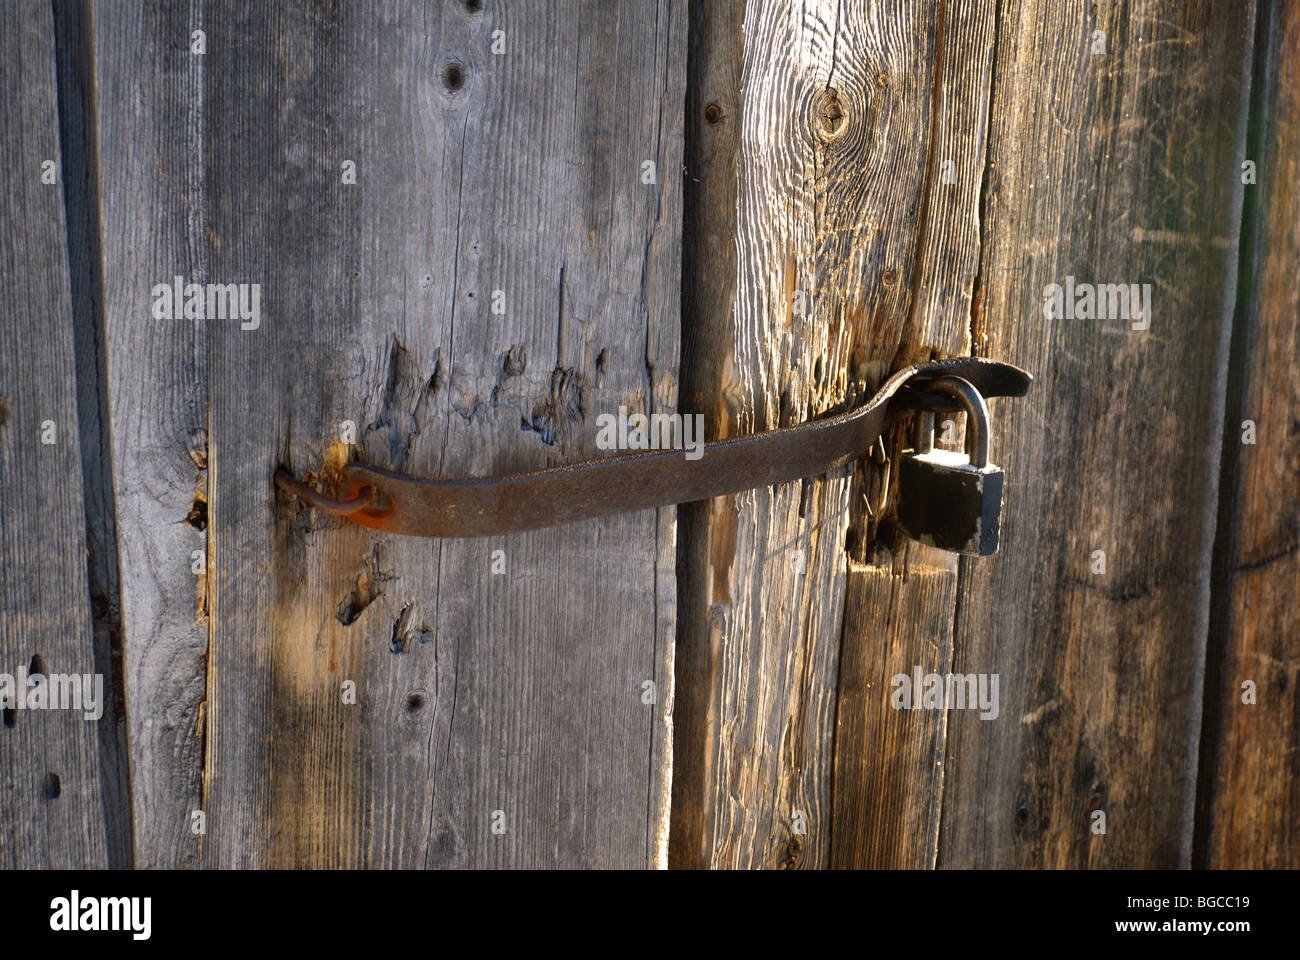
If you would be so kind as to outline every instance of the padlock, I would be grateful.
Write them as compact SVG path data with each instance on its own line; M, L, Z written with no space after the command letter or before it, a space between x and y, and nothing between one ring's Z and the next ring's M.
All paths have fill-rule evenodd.
M956 398L967 412L966 454L933 447L933 412L919 412L914 450L904 453L899 466L897 521L911 539L945 550L967 555L986 556L996 553L1005 472L988 462L990 431L986 402L975 387L964 379L948 376L924 384L924 389Z

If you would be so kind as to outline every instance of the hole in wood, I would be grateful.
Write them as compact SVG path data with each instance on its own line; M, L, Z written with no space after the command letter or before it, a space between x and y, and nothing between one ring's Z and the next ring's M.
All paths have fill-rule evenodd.
M454 93L462 89L465 83L465 72L462 65L454 61L447 64L442 71L442 81L446 89Z
M202 531L206 529L208 517L207 514L207 502L201 497L196 497L192 505L190 510L184 519L186 522L196 529Z
M367 572L362 572L358 577L354 589L347 594L341 602L336 613L336 618L343 626L349 626L355 622L361 614L381 593Z

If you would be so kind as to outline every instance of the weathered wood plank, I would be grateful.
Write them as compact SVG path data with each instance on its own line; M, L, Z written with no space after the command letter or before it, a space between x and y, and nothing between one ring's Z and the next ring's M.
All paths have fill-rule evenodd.
M106 695L100 726L100 761L109 867L128 868L134 863L128 737L122 660L120 590L115 492L112 466L101 270L103 265L95 126L95 84L89 3L82 0L58 0L53 4L58 71L60 132L67 226L79 420L78 430L82 464L88 576L96 672L104 676Z
M53 16L50 4L22 2L0 6L0 166L5 178L0 200L0 295L6 311L0 326L0 618L0 669L14 685L11 696L29 696L21 673L96 675L86 564L86 518L83 505L68 252L60 148ZM109 865L100 770L98 723L88 720L85 709L21 709L10 699L0 721L0 864L7 868L78 868Z
M681 404L683 411L705 416L706 436L716 437L724 407L722 385L725 358L717 345L731 337L731 310L736 288L736 210L737 206L744 3L706 3L690 3L688 70L685 105L683 215ZM715 503L701 502L679 505L679 612L676 657L676 692L673 709L674 737L669 863L674 867L706 867L705 832L713 830L713 794L708 775L717 731L712 706L715 696L714 646L711 625L710 517ZM726 515L716 536L727 539Z
M1300 4L1262 4L1258 89L1251 97L1255 131L1246 157L1256 164L1257 183L1246 187L1248 245L1234 336L1234 374L1230 380L1211 621L1210 652L1201 768L1203 797L1198 814L1197 865L1225 868L1294 868L1300 864L1300 727L1295 598L1300 592L1300 495L1295 458L1300 431L1300 340L1297 331L1300 299L1294 279L1300 243ZM1247 681L1253 683L1253 703L1245 702ZM1253 445L1247 443L1247 420L1254 426Z
M925 174L922 148L929 135L935 72L935 4L751 3L745 6L742 36L734 9L698 8L701 40L693 52L691 86L702 85L690 108L694 137L687 173L701 182L688 194L693 250L683 296L688 304L689 408L706 414L709 437L724 437L805 420L880 382L897 345L870 343L870 317L906 315ZM679 662L682 707L677 724L673 859L678 866L826 866L831 856L830 776L850 489L848 469L833 476L725 498L693 513L683 541L684 593Z
M191 813L201 809L209 628L206 517L208 389L205 321L192 318L159 319L154 313L153 288L176 278L206 282L212 242L205 223L204 56L191 52L191 33L203 27L203 7L198 3L97 6L91 15L101 228L104 344L120 575L123 685L127 706L135 864L146 869L199 865L199 838L191 830Z
M864 497L855 498L855 518L848 540L856 561L849 564L836 712L833 812L835 831L832 864L838 867L932 867L937 851L946 717L942 710L894 710L892 677L950 672L958 565L957 556L904 539L891 522L892 502L870 514L862 505L866 497L879 504L881 487L892 473L873 462L861 478ZM970 354L971 319L978 300L980 205L986 156L987 116L995 37L995 2L942 3L928 12L935 41L929 110L916 119L923 124L907 142L912 156L897 160L924 171L919 212L913 220L890 223L890 231L910 245L901 255L899 275L909 278L910 295L893 311L856 307L867 327L872 365L886 373L917 360ZM896 464L913 439L909 422L885 438L890 464ZM874 197L870 220L878 222L899 200L897 186ZM941 420L936 442L962 443L961 416L954 416L949 430Z
M1008 471L1002 552L994 559L967 564L960 575L952 669L1000 675L1000 716L989 722L974 711L949 711L939 866L1176 867L1189 864L1228 333L1234 296L1253 7L1221 2L1119 4L1008 2L1001 4L981 266L983 304L973 320L977 352L1018 363L1038 378L1028 401L1003 404L995 413L995 457ZM1045 318L1045 293L1071 276L1079 284L1150 284L1150 329L1125 319ZM1104 31L1105 53L1092 53L1097 31Z
M530 468L595 455L595 417L620 406L671 411L677 402L681 141L685 24L679 4L577 4L526 10L453 2L362 6L220 4L96 18L106 238L125 238L105 258L130 712L136 773L136 842L157 834L139 862L247 866L649 866L666 860L675 593L673 511L648 512L491 541L433 542L372 534L275 496L269 479L278 462L328 482L348 455L428 474L459 475ZM260 284L260 320L149 321L151 288L177 274L200 283ZM208 557L198 591L188 563L204 537L183 522L197 493L206 496ZM190 810L206 812L206 834L190 835ZM204 30L206 52L190 53L191 31ZM186 446L193 428L209 428L205 444ZM357 425L354 447L340 431L345 420ZM356 183L344 182L344 162L356 163Z

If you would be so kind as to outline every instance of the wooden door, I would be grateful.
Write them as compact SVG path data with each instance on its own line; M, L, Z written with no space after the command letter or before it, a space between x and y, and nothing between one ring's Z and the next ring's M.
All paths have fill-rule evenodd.
M1287 147L1295 119L1286 62L1295 34L1294 5L946 2L700 7L688 97L686 263L722 260L731 234L738 240L726 273L686 273L685 403L709 415L719 435L805 419L911 361L967 353L1019 363L1036 377L1029 398L993 403L994 459L1008 470L1000 555L991 559L957 558L903 539L892 520L888 476L906 441L899 435L857 469L695 508L684 533L672 848L676 865L746 867L1154 867L1294 864L1294 754L1293 621L1276 604L1295 587L1295 434L1285 413L1295 401L1295 298L1276 272L1298 242ZM914 673L998 677L1000 711L895 709L895 680ZM1047 316L1049 289L1132 283L1149 292L1149 317ZM1260 699L1242 703L1247 681Z
M0 9L1 290L10 309L0 322L0 672L85 674L105 681L99 717L7 707L0 733L0 862L14 866L261 867L1295 867L1297 530L1296 202L1297 4L1054 0L487 2L17 2ZM1036 378L1028 397L992 402L993 459L1008 473L999 555L962 559L905 539L894 518L906 426L842 471L725 497L502 537L440 541L377 533L313 510L272 484L278 466L328 492L350 460L443 478L510 473L598 457L597 418L618 411L701 413L711 440L796 424L861 400L907 363L966 354L1017 363ZM994 708L898 709L900 676L996 680ZM939 442L961 444L959 416Z

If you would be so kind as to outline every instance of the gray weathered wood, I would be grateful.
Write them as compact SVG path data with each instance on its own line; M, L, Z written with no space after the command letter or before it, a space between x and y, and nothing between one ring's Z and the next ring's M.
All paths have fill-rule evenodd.
M38 4L24 0L0 10L0 264L10 315L0 330L0 667L104 673L110 700L98 725L74 713L7 713L0 731L0 862L8 866L434 867L479 866L1283 866L1296 864L1295 543L1296 166L1295 9L1244 4L999 0L680 4L317 3ZM803 483L510 537L441 542L379 535L315 512L271 486L280 463L329 492L350 457L430 476L500 473L594 457L597 415L676 408L679 333L683 404L721 438L804 420L862 397L907 361L972 352L1023 364L1037 377L1029 398L993 403L993 458L1009 471L1000 556L963 562L904 540L875 502L891 481L878 460ZM998 676L999 713L892 709L892 676L913 669ZM1044 288L1075 281L1152 285L1151 330L1114 320L1044 318ZM155 317L155 285L183 281L259 285L261 321ZM910 438L894 430L881 448L895 466ZM1259 185L1241 186L1244 158L1259 162ZM44 159L61 160L58 184L40 182ZM1244 418L1258 424L1257 445L1238 442Z
M54 28L50 4L24 2L0 5L0 167L6 180L0 199L0 297L7 313L0 327L0 603L0 672L13 676L22 672L90 675L96 672L88 589L70 285L59 133ZM79 868L109 865L99 759L99 726L79 710L18 710L11 702L0 720L0 864L7 868ZM43 164L52 161L57 178L43 183Z
M95 21L101 68L101 146L129 151L106 176L107 237L127 236L108 275L116 448L139 451L118 479L128 657L128 695L135 745L137 834L160 832L152 860L227 866L652 866L666 859L675 587L673 510L649 512L493 540L446 543L373 534L275 494L270 475L281 462L327 486L347 456L435 476L504 472L595 456L595 417L620 405L659 411L676 407L684 11L676 3L582 4L529 8L449 2L360 6L225 4ZM149 323L149 287L179 272L200 282L261 284L261 326L244 331L237 320ZM207 621L195 618L186 515L197 488L208 496ZM207 427L206 478L183 444L193 426ZM206 836L188 834L189 809L206 811ZM206 54L189 54L189 33L205 30ZM343 421L356 424L356 447L344 444ZM343 183L344 161L356 163L356 184ZM344 682L355 683L356 705L343 702Z
M1296 598L1300 593L1300 488L1296 476L1297 442L1300 438L1300 336L1297 331L1300 302L1294 275L1300 254L1300 45L1300 3L1261 5L1263 34L1252 102L1254 137L1245 156L1256 164L1257 183L1246 187L1248 253L1234 334L1234 369L1229 388L1211 625L1197 833L1196 865L1223 868L1293 868L1300 864L1300 711L1300 659L1297 655ZM1247 420L1255 424L1254 444L1245 444ZM1247 680L1253 683L1254 703L1245 702Z
M118 870L134 863L129 766L129 734L126 721L122 663L120 590L115 492L112 464L101 284L102 246L94 122L95 110L91 23L87 3L77 0L59 0L54 5L62 171L67 217L68 251L79 420L78 431L82 465L87 555L86 559L96 672L103 675L107 694L99 727L100 762L109 866Z
M116 502L122 636L121 680L127 702L135 865L150 868L198 866L198 843L191 829L191 812L201 808L209 620L203 510L206 504L207 326L198 319L154 319L152 289L179 276L204 283L211 254L205 216L204 59L190 53L190 33L203 25L202 6L195 4L97 5L92 18L100 207L106 394L110 412L113 491Z
M953 867L1184 867L1189 864L1228 334L1234 298L1243 152L1253 17L1251 6L1225 2L1094 4L1007 2L1000 7L981 260L982 309L975 318L977 352L1024 365L1037 379L1029 399L997 408L995 455L1008 472L1000 556L963 567L956 611L953 670L1000 674L1000 717L986 722L974 711L949 711L938 864ZM1119 319L1045 319L1044 289L1069 277L1088 283L1150 283L1153 301L1148 331ZM1104 31L1107 53L1090 53L1096 30ZM1105 813L1105 834L1093 832L1097 810Z

